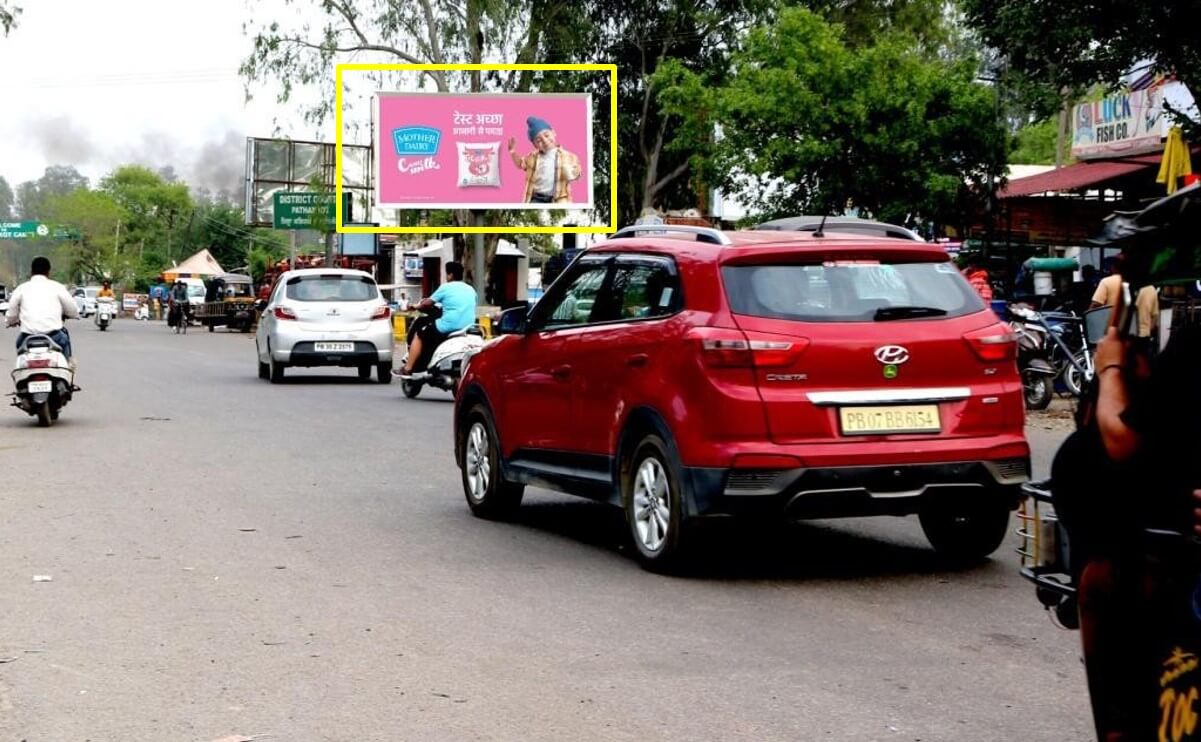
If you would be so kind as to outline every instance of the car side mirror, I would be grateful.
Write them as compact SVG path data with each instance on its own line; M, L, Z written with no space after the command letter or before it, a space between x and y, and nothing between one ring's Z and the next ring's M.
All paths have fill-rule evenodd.
M255 308L260 312L264 312L268 304L267 300L258 300L255 303Z
M524 334L527 329L528 315L529 311L527 307L515 307L504 311L500 316L497 333L501 335L510 334Z

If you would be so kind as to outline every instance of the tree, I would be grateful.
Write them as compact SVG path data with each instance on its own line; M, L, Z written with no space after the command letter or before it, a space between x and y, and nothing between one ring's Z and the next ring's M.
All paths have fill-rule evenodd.
M1055 165L1058 130L1058 122L1052 118L1023 127L1019 130L1014 140L1014 147L1009 157L1010 162L1020 164Z
M1191 90L1201 90L1201 47L1196 40L1196 19L1201 16L1201 0L1181 0L1165 3L1117 2L1111 0L963 0L968 22L980 33L984 41L1004 53L1015 72L1042 87L1054 100L1062 100L1062 94L1078 95L1097 82L1112 88L1119 87L1123 75L1148 60L1153 71L1173 74ZM1191 128L1201 128L1201 119L1184 121Z
M0 30L6 36L16 25L16 18L23 11L20 7L12 5L6 0L0 0Z
M951 22L955 9L954 4L943 0L892 0L888 3L877 0L809 0L803 5L831 23L839 24L843 29L843 39L849 47L872 47L881 37L891 34L903 34L912 37L919 47L930 52L945 51L957 41L956 24Z
M88 179L71 166L53 165L47 167L41 177L36 181L26 181L17 187L17 215L28 220L45 220L44 209L47 200L56 196L65 196L80 188L88 188Z
M122 231L122 245L138 245L140 250L147 247L164 252L169 260L177 257L179 242L176 233L192 213L192 203L186 183L167 183L160 175L143 166L127 165L118 168L101 180L100 190L109 195L123 210L127 216Z
M15 218L15 213L14 208L15 194L5 178L0 175L0 220L5 220Z
M693 163L705 165L709 178L772 216L802 213L841 213L850 208L888 221L907 222L919 217L945 223L959 223L975 194L983 193L990 175L998 175L1004 164L1006 135L996 115L994 91L975 82L975 65L971 60L956 62L933 58L908 38L889 34L870 47L854 48L844 41L841 30L806 9L786 8L775 23L752 30L743 47L734 53L729 79L719 86L677 64L666 65L659 75L663 106L685 121L671 146L693 154ZM709 133L714 123L721 125L722 136L714 143Z
M337 59L367 58L382 62L439 64L481 62L488 51L499 57L535 63L549 43L560 41L547 21L574 7L568 0L527 0L511 3L500 0L284 0L284 6L308 8L285 18L263 18L252 34L252 50L240 67L250 96L252 86L270 83L278 85L277 102L291 103L301 87L319 90L318 97L300 101L302 114L308 123L320 124L333 114L334 98L327 93L334 83L333 66ZM445 93L464 82L475 92L485 88L483 75L425 70L418 81ZM496 76L491 79L498 86L515 90L528 82L528 76Z
M119 252L117 242L118 224L128 221L129 215L109 194L82 188L65 195L52 195L46 200L44 220L52 223L57 227L65 227L76 231L79 236L67 245L68 265L61 267L72 279L97 280L108 278L118 283L131 281L136 274L136 262L129 255Z

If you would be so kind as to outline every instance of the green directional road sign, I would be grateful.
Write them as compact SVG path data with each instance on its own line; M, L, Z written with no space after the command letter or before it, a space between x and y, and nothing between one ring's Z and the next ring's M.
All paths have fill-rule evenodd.
M50 235L50 229L45 225L39 222L33 221L24 221L22 222L0 222L0 239L27 239L37 237L46 237Z
M313 217L319 208L324 208L325 224L332 232L335 221L335 197L334 193L278 192L273 195L273 225L275 229L288 230L296 230L313 229ZM350 202L349 193L343 193L343 217L345 221L350 221Z

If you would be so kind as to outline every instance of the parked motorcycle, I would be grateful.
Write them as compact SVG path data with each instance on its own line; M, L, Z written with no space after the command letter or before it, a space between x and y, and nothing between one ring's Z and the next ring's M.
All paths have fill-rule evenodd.
M1026 409L1035 410L1042 410L1048 407L1053 398L1055 380L1059 372L1050 361L1047 346L1047 332L1042 326L1014 319L1010 324L1018 340L1018 365L1023 384Z
M96 311L94 315L94 322L101 331L105 331L116 317L116 304L115 300L109 297L99 297L96 303Z
M1014 304L1009 307L1010 314L1024 325L1025 330L1039 336L1044 347L1043 356L1055 370L1054 381L1061 383L1066 390L1075 397L1079 398L1094 375L1093 354L1092 346L1086 341L1085 320L1072 312L1062 313L1041 313L1024 304Z
M426 384L446 391L454 391L462 375L462 369L469 357L479 351L484 345L483 331L477 326L473 325L450 335L435 349L425 370L414 373L410 378L402 380L402 392L408 399L416 398ZM436 305L427 315L435 318L441 314L441 307ZM407 339L411 348L414 332L414 326L410 326ZM409 357L407 351L401 366L407 366Z
M32 416L36 416L41 427L49 427L59 416L61 410L72 398L74 392L79 390L74 383L74 369L60 347L48 335L31 335L23 341L18 351L12 376L15 389L11 404Z

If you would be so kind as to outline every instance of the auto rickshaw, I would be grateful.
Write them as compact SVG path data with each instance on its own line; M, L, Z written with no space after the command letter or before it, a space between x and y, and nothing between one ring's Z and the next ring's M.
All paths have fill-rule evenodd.
M1095 628L1084 637L1086 669L1091 651L1099 663L1088 673L1098 739L1201 740L1201 546L1181 493L1198 487L1196 457L1178 453L1196 449L1201 421L1188 419L1189 402L1178 400L1179 410L1155 402L1153 422L1141 439L1137 464L1127 464L1119 487L1072 488L1076 482L1050 479L1023 485L1025 500L1018 511L1020 574L1034 584L1038 600L1064 629L1078 629L1088 615L1096 622L1105 610L1105 630ZM1146 285L1181 288L1162 316L1160 334L1148 347L1152 355L1195 345L1167 347L1168 338L1178 332L1195 339L1201 319L1198 303L1201 274L1201 186L1193 184L1139 212L1112 214L1094 245L1123 250L1123 299L1110 314L1110 326L1133 338L1137 320L1129 299ZM1112 567L1103 594L1087 564L1080 537ZM1078 431L1095 424L1096 389L1083 395L1077 415ZM1088 468L1076 465L1067 469L1092 482ZM1085 521L1101 518L1107 525L1098 530ZM1064 443L1079 446L1088 436ZM1093 607L1080 611L1082 602Z
M212 333L218 325L244 332L248 332L254 327L257 318L256 301L252 279L249 275L228 273L220 275L206 282L206 295L204 304L197 311L197 319Z

